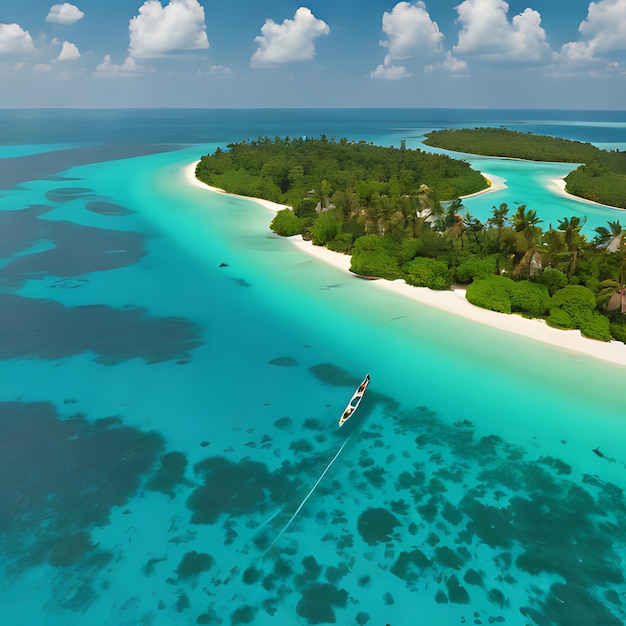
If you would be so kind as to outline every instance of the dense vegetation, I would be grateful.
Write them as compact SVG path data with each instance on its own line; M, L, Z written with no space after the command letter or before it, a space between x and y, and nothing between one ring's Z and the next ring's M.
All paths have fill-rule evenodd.
M351 142L323 136L319 139L303 138L263 138L229 145L227 151L218 150L212 155L203 156L195 173L199 179L232 193L262 198L291 205L299 216L312 216L318 203L325 208L331 205L341 211L344 221L357 216L365 209L370 213L391 213L405 210L407 199L422 184L427 185L433 200L448 200L487 188L487 183L480 173L474 170L464 161L456 160L444 155L434 155L418 150L382 147L364 142Z
M617 151L611 152L601 150L591 144L547 136L541 136L498 128L477 128L434 131L428 134L424 143L453 151L491 156L516 158L539 161L578 163L582 164L565 178L567 191L577 196L619 208L626 208L626 153Z
M410 150L378 149L367 144L305 140L262 141L231 146L236 156L218 150L216 158L204 157L198 167L198 178L231 191L284 201L294 197L295 208L278 211L270 227L285 237L296 234L333 250L352 254L351 269L356 274L393 280L400 278L413 285L446 290L454 283L468 285L467 299L476 305L496 311L546 319L552 327L578 329L585 335L600 340L618 339L626 342L626 233L618 220L596 230L592 241L580 232L585 223L577 217L559 219L557 228L542 229L537 213L521 204L512 215L506 203L492 209L492 215L484 224L467 212L458 198L444 203L422 177L430 173L429 183L435 187L440 179L431 173L444 165L455 180L459 171L472 174L467 164L438 160L407 173L396 174L398 164L430 163L420 152L408 157ZM248 173L263 170L266 162L282 163L287 172L283 192L277 182ZM324 154L335 154L338 172L318 167ZM274 195L251 190L249 185L261 185L264 180ZM304 182L296 186L290 182L294 167ZM281 161L279 152L284 148L291 156ZM352 186L332 187L349 178ZM224 184L230 181L242 181L240 187ZM376 172L371 181L368 176L369 167ZM294 153L301 159L298 165L292 159ZM373 155L379 155L384 162L380 165ZM269 162L258 156L267 154ZM244 169L242 163L255 164ZM327 145L335 146L326 153Z

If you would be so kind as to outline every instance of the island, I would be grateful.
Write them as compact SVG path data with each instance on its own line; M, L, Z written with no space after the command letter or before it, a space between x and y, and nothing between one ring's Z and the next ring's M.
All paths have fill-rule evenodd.
M621 209L626 209L626 152L602 150L591 144L554 137L538 135L500 128L484 128L441 130L427 133L424 144L456 152L537 161L581 164L565 177L565 191L578 197Z
M550 326L560 329L578 329L584 336L603 341L626 341L626 232L617 220L595 230L595 237L589 241L581 231L584 223L579 217L562 217L555 228L544 229L536 212L520 204L513 213L505 203L493 208L491 217L483 223L464 210L462 196L487 189L490 183L464 161L415 150L382 147L364 142L286 137L242 142L203 157L195 169L198 180L233 193L291 205L277 212L271 224L272 231L284 236L300 235L315 245L351 255L350 271L362 277L404 281L410 285L448 291L452 285L466 286L466 299L474 305L497 312L542 319Z

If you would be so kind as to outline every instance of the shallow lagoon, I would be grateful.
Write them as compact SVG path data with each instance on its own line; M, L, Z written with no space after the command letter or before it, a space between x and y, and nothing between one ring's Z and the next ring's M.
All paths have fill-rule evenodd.
M272 214L252 203L186 186L181 168L221 142L217 140L172 152L77 166L61 173L70 180L36 180L3 192L0 207L6 214L46 205L45 214L24 214L2 265L4 312L14 311L11 323L32 329L0 361L3 490L0 502L4 583L0 599L13 623L83 624L406 623L407 613L418 610L427 623L621 624L624 620L624 436L621 390L624 369L476 325L402 299L310 258L266 230ZM550 177L559 166L536 166L520 174L519 163L493 161L485 171L508 177L510 189L466 201L476 216L496 203L523 201L543 214L521 191L550 206L556 218L571 214L569 202L527 184ZM315 493L273 549L259 560L348 435L351 439ZM335 421L366 370L373 380L357 416L339 432ZM357 129L384 143L400 142L399 120L376 118ZM96 202L128 210L95 212L87 207ZM281 124L261 114L257 128ZM327 112L327 125L344 123ZM256 128L251 112L244 129Z

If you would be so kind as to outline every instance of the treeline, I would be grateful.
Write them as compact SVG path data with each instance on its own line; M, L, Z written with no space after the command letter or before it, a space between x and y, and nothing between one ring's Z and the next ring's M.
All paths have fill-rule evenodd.
M598 158L580 166L565 177L566 188L568 192L580 197L607 205L620 208L626 208L626 152L602 152Z
M586 163L596 158L601 151L591 144L547 136L543 136L508 130L504 128L490 128L456 129L433 131L426 134L425 144L453 151L490 156L514 158L537 161L576 163Z
M617 151L611 152L601 150L591 144L547 136L542 136L499 128L477 128L434 131L427 134L424 143L448 150L481 155L515 158L537 161L579 163L583 164L566 177L566 191L580 197L615 207L626 208L626 153Z
M626 342L626 232L618 221L596 229L592 240L580 232L585 222L577 217L558 219L558 226L545 229L535 211L520 205L512 215L506 203L493 208L492 215L484 224L465 211L459 199L436 211L420 214L415 230L365 234L357 238L349 248L352 255L350 270L359 275L393 280L401 278L411 285L447 290L453 283L467 285L467 299L477 306L504 313L515 313L534 318L545 318L549 325L564 329L579 329L585 336L604 341L614 339ZM283 218L293 218L293 213L287 209L278 213L271 227L280 234ZM319 235L315 225L303 233L315 242ZM339 230L335 230L328 242L334 250Z
M402 209L407 197L414 196L420 185L427 185L432 201L448 200L484 189L489 186L480 173L471 169L468 163L442 155L434 155L418 150L405 149L404 142L400 148L379 147L365 141L350 142L346 139L328 138L322 135L321 139L303 138L265 138L229 145L227 150L218 149L214 154L204 156L197 167L196 176L202 181L233 193L255 197L260 197L292 206L299 217L312 217L317 209L337 208L341 213L344 221L372 212L389 214Z

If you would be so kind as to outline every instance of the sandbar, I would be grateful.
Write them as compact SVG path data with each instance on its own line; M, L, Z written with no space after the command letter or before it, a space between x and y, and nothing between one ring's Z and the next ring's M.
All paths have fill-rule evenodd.
M617 341L603 342L583 337L579 330L560 330L548 326L544 320L524 318L518 315L511 315L494 312L473 305L466 300L464 288L455 288L445 291L437 291L422 287L416 287L409 285L402 279L391 281L381 279L370 281L373 288L384 289L414 300L424 305L438 309L493 328L523 336L529 339L626 367L626 344ZM297 248L315 258L346 272L350 270L351 259L349 255L337 253L320 246L314 246L312 242L303 240L301 234L288 238ZM207 185L195 177L196 162L184 168L185 179L192 185L218 193L232 195L218 188ZM282 209L287 206L262 199L243 196L235 196L253 201L274 212ZM501 179L483 192L496 191L504 181Z

